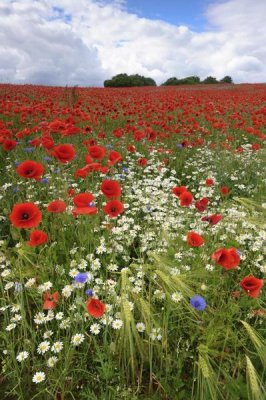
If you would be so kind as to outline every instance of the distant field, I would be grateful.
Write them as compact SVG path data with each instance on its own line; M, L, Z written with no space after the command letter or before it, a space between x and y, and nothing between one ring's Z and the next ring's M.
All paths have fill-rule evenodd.
M179 400L265 400L266 362L266 297L265 293L266 249L266 86L262 84L245 84L111 89L95 88L0 85L0 348L2 371L0 375L0 398L11 400L86 400L150 399Z

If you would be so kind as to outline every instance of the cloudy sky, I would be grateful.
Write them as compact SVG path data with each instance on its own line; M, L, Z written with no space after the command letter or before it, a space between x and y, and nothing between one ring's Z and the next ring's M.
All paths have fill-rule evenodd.
M219 79L226 75L232 76L235 82L266 82L266 0L102 0L0 0L0 82L60 85L102 86L104 80L124 71L129 74L136 73L151 77L159 84L173 76L180 78L190 75L199 75L202 79L211 74Z

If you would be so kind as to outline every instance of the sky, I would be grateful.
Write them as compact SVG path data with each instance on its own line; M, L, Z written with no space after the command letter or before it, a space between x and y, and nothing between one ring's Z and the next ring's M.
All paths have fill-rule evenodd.
M119 73L138 74L150 77L160 84L170 77L180 78L191 75L198 75L202 80L210 75L220 79L229 74L236 83L249 82L266 82L266 0L92 0L0 0L0 83L23 83L55 85L103 86L103 81Z

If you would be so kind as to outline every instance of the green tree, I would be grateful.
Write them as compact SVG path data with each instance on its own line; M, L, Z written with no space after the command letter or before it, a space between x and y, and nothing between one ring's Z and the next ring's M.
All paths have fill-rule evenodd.
M233 80L231 76L226 76L220 80L220 83L225 83L232 84L233 82Z
M197 76L190 76L180 79L175 78L177 77L172 77L162 84L162 86L166 86L181 85L188 85L199 84L200 82L200 78Z
M112 79L104 81L104 87L123 87L144 86L156 86L156 82L151 78L142 76L138 74L132 75L128 75L124 73L112 77Z
M207 84L217 84L218 82L216 78L211 76L208 76L208 77L204 79L202 83Z

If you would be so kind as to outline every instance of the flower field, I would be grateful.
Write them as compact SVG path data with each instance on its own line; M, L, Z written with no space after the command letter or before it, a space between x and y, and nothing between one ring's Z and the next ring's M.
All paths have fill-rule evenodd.
M98 89L0 85L0 231L0 327L0 398L11 400L83 400L154 399L173 400L265 400L266 364L266 297L265 293L266 251L266 85L211 86L110 89Z

